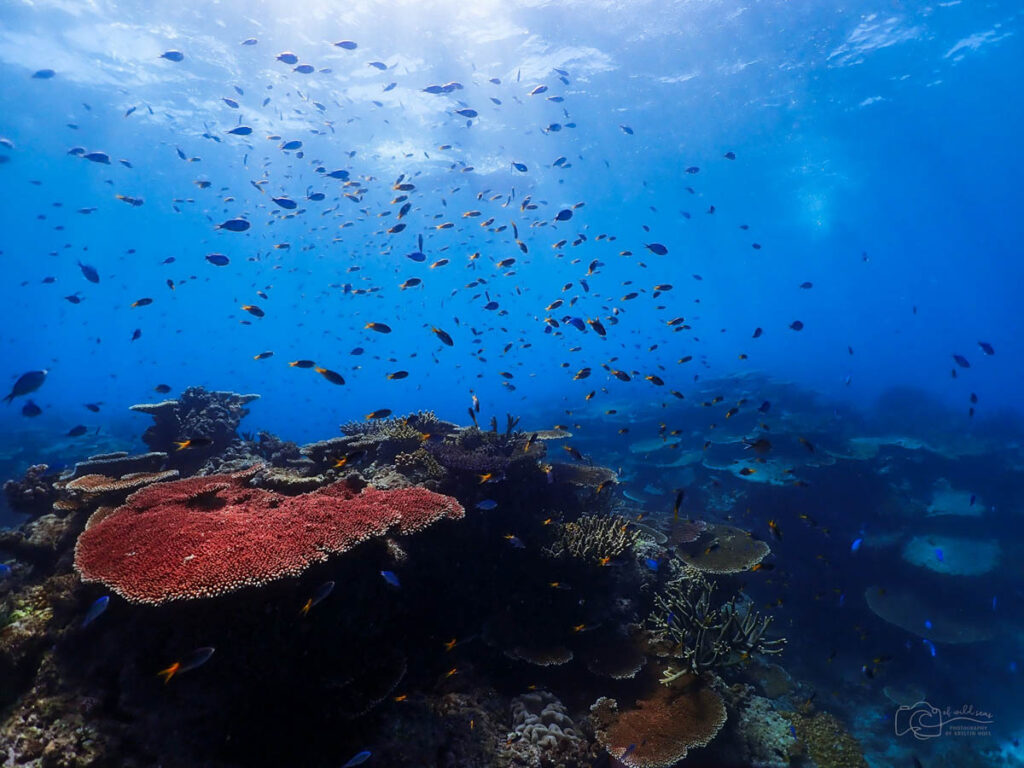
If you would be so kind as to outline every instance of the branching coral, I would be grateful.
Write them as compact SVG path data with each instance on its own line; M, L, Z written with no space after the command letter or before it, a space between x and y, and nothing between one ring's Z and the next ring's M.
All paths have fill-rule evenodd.
M622 516L583 515L575 522L565 523L560 528L558 538L547 551L551 555L556 557L567 556L597 564L604 564L635 546L640 538L640 533Z
M683 670L667 669L662 680L666 685L687 672L697 673L738 663L754 653L775 654L783 650L785 638L767 639L765 634L772 621L771 617L763 616L749 607L740 605L735 597L720 605L716 605L714 584L702 572L685 565L680 570L679 577L667 582L663 590L654 596L655 608L647 621L656 639L670 643L676 656L685 661Z

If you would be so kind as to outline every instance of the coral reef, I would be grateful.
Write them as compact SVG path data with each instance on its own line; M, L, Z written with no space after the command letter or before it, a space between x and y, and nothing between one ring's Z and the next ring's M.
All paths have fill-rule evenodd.
M52 503L57 499L57 492L52 485L57 478L56 474L47 475L48 465L44 464L37 464L29 467L20 480L7 480L3 486L4 493L11 508L17 511L34 515L40 515L50 511Z
M459 430L454 436L439 440L432 440L425 443L425 448L441 465L450 470L479 473L499 473L508 469L512 459L514 441L492 432L485 432L475 427Z
M232 443L239 440L237 429L242 419L249 414L248 404L260 397L255 394L238 394L230 392L209 391L201 387L190 387L176 400L168 400L158 403L132 405L131 410L152 416L154 423L143 434L142 439L151 450L168 453L168 462L173 468L195 470L210 456L221 453ZM191 440L203 442L183 448L179 445Z
M606 564L613 558L618 557L636 545L640 537L639 532L629 524L627 520L621 516L583 515L576 521L563 524L559 527L557 538L548 550L553 557L567 556L596 564Z
M720 604L715 596L715 585L700 571L689 566L676 569L679 575L665 584L664 588L654 596L655 609L647 620L656 639L670 644L673 655L686 661L683 671L667 668L663 682L667 684L683 674L715 670L738 663L754 653L775 654L783 650L785 638L767 639L765 633L772 621L771 617L763 616L734 597Z
M776 710L770 699L759 696L751 696L745 702L735 723L738 747L742 755L743 764L765 768L784 768L791 765L793 757L797 751L797 739L791 730L791 721Z
M860 745L834 716L826 712L816 712L812 714L803 714L796 712L783 712L783 716L790 720L795 730L796 736L818 768L867 768L868 764L863 756Z
M680 557L687 565L704 572L715 574L724 574L737 573L748 570L762 561L770 552L769 546L764 542L754 538L750 533L736 527L720 524L706 526L704 532L690 543L679 543L676 549Z
M95 474L118 478L129 474L158 472L164 468L168 455L162 452L152 452L141 454L130 454L124 451L94 455L83 461L76 463L70 477L74 479L84 475Z
M248 486L253 471L242 474L193 478L150 486L130 496L125 504L89 526L76 542L75 566L84 581L99 581L130 601L155 604L208 597L302 573L313 563L344 552L373 537L382 537L394 528L402 534L412 534L445 517L460 518L465 512L456 500L420 488L386 492L368 488L358 494L343 482L300 496L284 496Z
M704 681L691 678L669 687L659 686L647 697L637 701L634 709L619 711L618 703L613 699L602 697L590 708L598 740L610 755L629 768L667 768L681 761L691 749L707 746L726 722L727 714L722 698Z
M979 620L971 621L948 596L940 596L929 590L912 590L907 587L892 589L876 586L865 589L864 597L872 612L884 620L913 634L933 642L956 644L980 642L991 638L994 632L990 616L986 616Z
M507 745L511 750L515 750L526 765L553 766L578 757L583 749L583 741L577 734L576 726L561 701L548 691L536 691L514 698L511 703L512 729L507 738Z
M63 490L89 504L116 505L123 502L130 494L150 484L172 480L180 477L177 469L132 473L119 477L100 474L82 474L63 484Z

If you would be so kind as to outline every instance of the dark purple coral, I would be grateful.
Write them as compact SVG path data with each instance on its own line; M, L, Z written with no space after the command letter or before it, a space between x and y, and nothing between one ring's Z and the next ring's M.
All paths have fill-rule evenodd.
M57 493L53 487L53 483L57 478L57 474L46 475L49 466L45 464L37 464L29 467L22 478L18 480L12 479L5 482L3 489L10 507L19 512L35 515L41 515L49 512L54 501L57 497Z
M176 400L168 400L160 403L135 405L130 409L152 416L154 423L143 434L142 439L151 450L169 453L171 466L181 468L182 464L199 466L209 456L223 452L228 446L240 439L237 432L240 422L249 412L247 404L258 398L256 394L238 394L230 392L209 391L201 387L190 387ZM202 441L202 445L191 445L180 451L178 443L198 439Z

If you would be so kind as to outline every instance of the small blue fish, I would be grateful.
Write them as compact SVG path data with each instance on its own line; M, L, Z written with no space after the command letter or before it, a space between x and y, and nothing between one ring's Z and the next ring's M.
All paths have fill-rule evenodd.
M486 511L493 510L498 506L497 502L491 499L485 499L478 502L474 507L479 510Z
M923 644L929 649L930 655L934 658L937 653L936 649L934 645L931 641L927 639L923 639Z
M863 538L857 538L852 542L851 547L851 552L854 553L858 551L863 541Z
M993 596L991 605L993 610L994 612L997 608L997 596Z
M791 735L795 738L797 737L795 726L791 724L790 727L790 731Z
M932 622L929 620L925 620L924 625L926 629L931 630L933 626Z
M525 545L522 540L518 537L512 534L507 534L503 537L515 548L524 549Z
M353 768L364 763L372 756L372 752L365 750L358 753L345 763L341 768Z
M645 558L644 561L645 565L651 570L657 572L659 564L657 560L653 558Z
M943 550L937 547L934 551L936 557L939 562L943 562L944 560Z
M844 592L840 594L839 599L839 606L842 607L845 603L846 596Z
M94 601L88 610L82 622L81 627L85 628L106 611L110 599L109 595L104 595Z
M388 584L396 588L400 588L401 586L398 576L393 571L382 570L380 573ZM370 756L368 752L366 756Z
M0 579L4 579L10 576L12 572L12 570L10 566L6 564L0 563Z

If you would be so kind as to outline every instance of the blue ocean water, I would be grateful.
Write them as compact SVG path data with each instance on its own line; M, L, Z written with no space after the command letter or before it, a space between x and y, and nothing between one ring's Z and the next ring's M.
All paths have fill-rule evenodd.
M477 398L481 424L514 413L526 429L565 425L593 460L620 469L630 492L663 511L691 475L653 471L636 444L681 429L687 449L701 451L739 397L753 435L762 400L790 414L773 428L794 437L810 430L840 440L891 433L949 445L986 440L988 462L952 461L892 481L924 504L938 478L986 498L993 513L964 527L975 535L1013 537L1022 428L1021 200L1024 51L1017 3L611 2L243 2L151 4L107 1L41 0L0 6L0 240L1 374L11 386L25 371L48 370L44 386L0 408L0 466L6 479L41 461L59 467L106 450L139 450L148 419L127 409L195 386L260 395L243 427L302 443L337 435L339 425L385 408L397 415L426 408L465 425ZM841 614L837 595L815 603L814 591L834 586L852 603L891 566L885 559L852 560L850 543L888 525L877 466L873 480L850 472L811 483L812 502L751 490L749 525L763 539L785 505L829 521L836 534L824 545L785 525L796 626L830 623ZM1004 744L1020 734L1022 713L1014 695L1022 597L1019 567L977 587L986 603L998 591L1013 631L985 651L952 647L956 665L902 634L875 645L914 643L916 673L941 679L972 665L982 670L973 684L944 686L945 704L969 696L995 712ZM811 508L837 500L819 489L831 481L851 503L841 513ZM340 374L344 385L288 363L299 359ZM728 401L706 420L698 406L717 394ZM217 227L234 218L250 223L243 233ZM823 553L833 561L825 578L812 561ZM850 677L872 663L850 658ZM806 652L825 641L810 631ZM27 398L43 412L24 415Z

